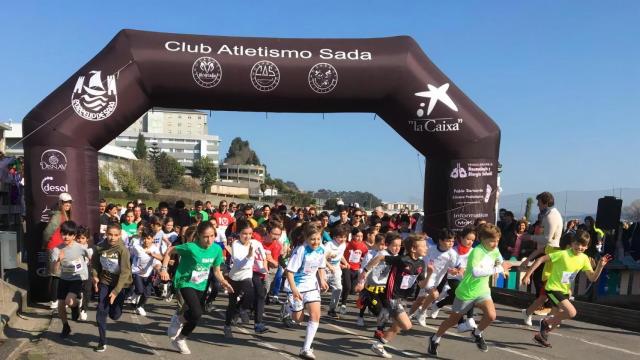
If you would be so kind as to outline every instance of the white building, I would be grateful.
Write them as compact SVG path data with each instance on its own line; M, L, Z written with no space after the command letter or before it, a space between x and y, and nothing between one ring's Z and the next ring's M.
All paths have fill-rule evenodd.
M390 203L383 203L383 207L385 211L396 212L402 210L415 211L419 210L419 208L418 204L413 203L401 202L394 202Z
M155 147L173 157L182 165L188 168L192 167L193 161L206 156L217 166L219 162L219 153L220 137L213 135L208 135L207 114L201 111L193 110L158 108L153 108L146 113L121 134L114 139L111 144L133 151L135 150L139 133L144 136L147 149Z
M259 165L231 165L226 163L219 166L219 178L221 183L233 183L242 185L248 187L250 195L254 196L261 195L260 186L264 181L266 172L266 167Z

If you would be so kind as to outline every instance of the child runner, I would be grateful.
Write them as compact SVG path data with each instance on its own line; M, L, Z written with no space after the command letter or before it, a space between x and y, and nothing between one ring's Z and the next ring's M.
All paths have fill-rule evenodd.
M467 265L467 261L474 242L476 238L476 232L474 227L465 227L458 235L458 242L454 248L457 254L457 260L456 267L458 271L455 274L449 273L447 282L449 289L446 296L441 300L432 304L431 311L431 318L436 319L441 308L447 305L452 305L455 298L455 292L461 281ZM476 328L477 326L473 318L473 307L466 313L467 321L462 316L458 323L458 332L470 331Z
M146 316L146 312L143 306L146 303L147 297L151 295L152 287L150 276L155 267L158 271L160 267L160 262L163 258L158 248L153 243L153 233L148 229L144 229L141 236L142 240L141 244L134 244L131 250L134 260L132 266L132 271L135 297L133 303L136 313L142 316Z
M427 309L431 303L439 297L438 286L447 274L455 275L459 272L456 268L457 256L456 252L452 249L455 239L454 233L450 230L445 228L439 231L437 238L437 245L429 249L428 255L423 258L425 266L432 265L434 270L432 275L427 283L426 287L422 288L417 298L412 305L412 313L417 312L416 316L419 324L424 327L428 326L426 323Z
M342 225L338 225L330 229L331 240L323 245L325 250L327 265L327 282L331 290L331 299L329 307L328 316L335 318L339 318L336 310L342 291L342 269L348 269L349 265L344 256L346 245L346 240L348 236L348 228Z
M178 234L174 229L174 221L172 217L166 216L162 219L162 223L163 239L166 238L171 245L174 245L175 243L178 239Z
M389 274L385 293L388 304L389 315L393 320L392 326L372 345L372 351L378 355L385 358L391 358L390 354L386 352L384 345L393 340L398 333L402 330L406 331L411 329L412 325L405 308L405 303L406 299L414 294L417 284L425 285L428 278L424 268L424 262L420 259L427 255L427 247L425 238L417 234L412 234L407 237L405 248L406 256L398 255L394 256L386 255L381 255L371 260L363 270L364 275L365 274L376 268L379 263L383 261L391 267ZM402 235L394 232L391 237L401 237Z
M241 306L241 314L243 322L248 318L248 313L253 307L256 294L256 288L253 281L253 273L254 263L259 256L262 260L262 268L266 269L264 248L260 242L252 238L253 230L250 222L244 219L240 219L235 223L239 238L233 242L231 247L232 265L229 272L230 284L235 290L235 294L229 296L229 302L226 314L224 330L224 334L226 338L233 338L231 324ZM256 313L254 329L256 333L263 333L269 330L262 324L262 313ZM240 304L238 303L241 296L242 300ZM243 316L243 311L246 316Z
M304 316L303 311L305 307L309 314L305 340L299 355L304 359L316 359L311 346L319 325L321 311L320 300L320 290L324 291L328 289L325 277L326 258L324 249L321 245L321 228L306 222L302 227L302 234L303 244L293 243L294 250L288 263L286 271L287 282L284 287L288 294L286 309L293 320L297 322L302 321Z
M137 235L137 229L138 225L134 220L135 218L133 209L129 209L131 210L126 210L125 214L123 216L124 221L120 224L122 230L127 236L129 238L133 237Z
M273 220L267 222L267 229L268 233L266 237L264 238L262 243L265 251L268 269L267 274L264 280L265 282L265 290L270 289L276 273L279 267L279 259L282 251L282 247L279 241L279 239L283 231L283 226L281 222ZM266 298L267 303L270 303L271 298L267 297Z
M570 301L571 286L576 276L580 271L584 271L589 281L596 282L605 266L611 259L610 255L603 256L597 264L595 272L592 268L588 256L584 254L589 245L590 239L589 233L583 230L578 230L572 240L570 249L555 252L538 258L530 269L526 273L522 280L523 284L529 285L532 272L543 263L552 263L552 270L545 287L546 295L551 301L555 308L554 315L541 320L539 333L534 336L534 340L539 344L545 347L551 347L548 337L549 332L560 325L562 320L574 318L578 312Z
M364 291L365 279L360 277L356 286L355 289L356 294L359 294L356 303L357 306L360 310L356 322L358 326L365 327L364 315L368 307L374 315L378 316L380 308L376 295L381 295L384 293L386 281L386 276L385 279L385 283L378 286L371 284ZM385 236L374 233L372 244L368 243L369 239L364 243L368 246L368 251L360 265L363 269L371 259L375 258L378 254L386 249ZM369 228L365 231L368 239L373 232L368 231L373 228Z
M80 309L79 320L83 321L87 321L87 313L88 305L91 299L92 295L92 280L87 276L87 280L83 280L82 295L80 299ZM78 243L85 249L87 253L86 261L87 265L91 263L91 257L93 254L93 248L88 246L88 240L90 236L90 232L88 228L79 225L76 239Z
M167 333L172 338L171 345L182 354L191 354L185 339L193 332L203 312L201 301L207 282L210 267L214 268L215 277L229 293L233 295L233 289L225 279L220 270L220 265L223 261L222 253L219 246L212 246L216 235L213 226L208 222L202 222L197 229L197 241L189 242L169 248L163 259L160 275L163 281L168 281L170 277L166 269L173 253L180 255L180 261L174 279L174 285L184 302L182 309L172 316Z
M122 309L125 295L123 289L127 288L132 282L129 251L124 245L121 239L121 230L120 225L116 223L107 225L106 234L106 241L101 245L97 246L96 250L92 259L92 277L94 289L98 294L98 301L96 319L99 330L99 343L94 350L97 352L104 352L107 347L106 329L107 327L107 315L113 320L118 320L122 314Z
M469 255L466 270L461 282L455 291L455 297L449 318L442 322L436 333L430 338L428 352L431 355L437 356L437 351L441 338L448 329L457 324L462 316L475 306L479 307L483 312L483 317L477 328L472 331L472 335L479 350L485 353L489 350L481 333L496 319L495 307L491 297L491 291L489 285L490 276L500 273L507 275L512 265L508 262L504 262L497 247L501 234L500 229L492 224L484 224L478 227L477 235L480 240L480 244L474 248Z
M79 299L81 298L83 286L83 281L88 280L88 271L86 259L90 257L86 249L75 241L77 233L77 225L72 221L69 220L62 223L60 230L63 239L63 243L53 248L50 254L50 259L54 273L59 273L60 277L57 289L58 311L58 315L63 324L63 328L60 336L64 338L68 337L71 331L67 318L66 306L70 307L73 321L78 320L79 316Z
M347 261L350 267L344 271L342 275L343 284L342 288L340 313L344 315L347 313L347 306L346 306L348 298L355 286L359 275L362 261L368 250L363 240L364 236L363 231L355 227L351 231L351 240L347 245L344 253L344 257Z

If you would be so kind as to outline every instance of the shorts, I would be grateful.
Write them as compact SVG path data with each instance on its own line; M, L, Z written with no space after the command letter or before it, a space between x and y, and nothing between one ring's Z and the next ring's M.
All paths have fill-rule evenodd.
M67 295L70 293L74 293L77 297L81 297L81 293L83 292L83 280L66 280L60 279L58 284L57 291L57 299L62 300L66 299Z
M553 306L558 307L558 306L562 301L567 300L569 299L569 295L558 291L551 290L547 290L546 293L547 298L550 300Z
M404 299L392 299L390 300L389 301L389 305L388 309L390 317L396 318L401 314L406 312Z
M288 301L288 306L292 312L299 312L304 309L304 305L315 302L320 302L321 300L320 292L316 289L308 291L299 293L302 297L302 301L298 300L295 300L292 293L288 293L287 297Z
M491 294L486 294L488 295L478 297L474 299L468 300L462 300L457 297L456 296L454 300L452 306L452 311L455 313L462 314L466 313L475 306L475 305L491 299Z

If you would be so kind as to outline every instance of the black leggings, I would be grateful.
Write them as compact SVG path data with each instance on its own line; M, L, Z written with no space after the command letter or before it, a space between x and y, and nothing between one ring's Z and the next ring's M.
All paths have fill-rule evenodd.
M193 288L186 287L180 289L180 293L184 301L184 306L187 308L183 315L186 321L182 330L181 334L185 336L189 336L197 325L203 313L201 300L202 298L203 291L199 291Z
M250 309L254 305L255 291L252 278L239 281L229 280L229 282L235 292L229 295L229 301L226 313L225 324L226 326L230 326L232 321L238 310L238 298L242 297L241 307L246 310Z
M358 279L359 274L358 270L344 269L342 272L342 286L341 301L342 305L346 305L348 297L353 289L355 288L356 283Z
M447 281L449 285L450 289L449 289L446 297L440 301L435 303L436 308L441 308L447 305L452 305L454 301L455 297L455 290L459 285L461 281L457 279L448 279ZM473 306L466 314L468 319L473 317ZM459 322L459 323L464 321L462 317Z
M59 281L59 277L53 276L50 277L49 292L50 300L53 301L59 300L57 298L57 290Z
M255 319L255 324L262 323L264 311L266 295L267 293L265 278L264 280L259 273L254 272L252 280L255 293L254 302Z

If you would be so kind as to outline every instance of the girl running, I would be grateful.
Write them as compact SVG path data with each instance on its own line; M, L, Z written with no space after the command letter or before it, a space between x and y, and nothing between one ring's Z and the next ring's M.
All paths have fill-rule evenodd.
M340 312L343 315L347 313L347 305L348 298L355 286L360 272L361 263L368 251L367 247L363 241L364 237L362 230L354 227L351 232L351 240L347 245L344 253L344 257L349 264L349 268L342 273L342 289Z
M328 289L325 277L326 258L324 249L321 245L321 238L322 232L321 228L310 223L305 223L301 230L304 243L292 243L293 250L286 269L287 282L285 286L288 296L286 308L293 320L297 322L302 321L304 316L303 311L305 307L309 314L305 340L300 352L300 358L314 360L315 356L311 346L319 325L321 311L320 300L320 290L324 291Z
M142 243L133 245L131 251L134 258L132 266L132 271L135 297L133 303L136 313L142 316L146 316L146 312L143 306L146 302L147 298L152 292L152 286L150 276L154 269L160 270L160 262L163 258L158 248L153 243L153 233L145 228L142 233Z

